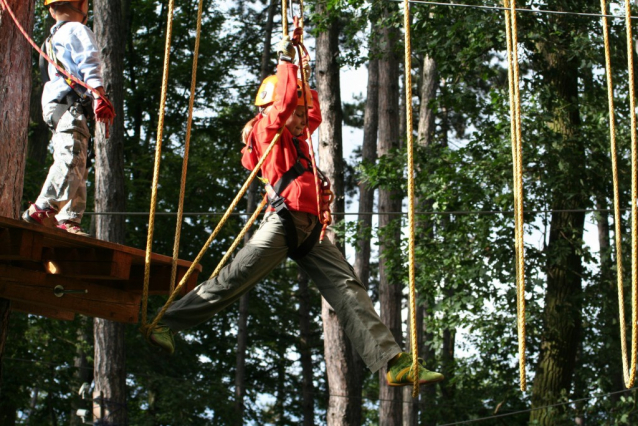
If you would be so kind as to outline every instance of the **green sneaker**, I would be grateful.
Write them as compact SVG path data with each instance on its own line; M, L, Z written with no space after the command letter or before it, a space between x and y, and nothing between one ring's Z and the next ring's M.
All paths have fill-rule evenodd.
M412 356L410 353L402 352L391 362L391 364L388 369L386 377L387 383L390 386L395 387L413 385L414 379L414 375L411 371L412 367ZM427 370L424 366L424 361L420 358L418 359L419 379L419 385L426 385L435 383L443 380L444 376L439 373Z
M149 336L148 339L151 344L160 348L169 354L173 354L175 349L174 334L172 330L163 324L159 323L154 327Z

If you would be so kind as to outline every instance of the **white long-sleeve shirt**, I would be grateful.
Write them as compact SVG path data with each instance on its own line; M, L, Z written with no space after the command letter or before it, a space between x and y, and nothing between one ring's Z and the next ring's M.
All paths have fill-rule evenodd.
M102 71L97 42L94 33L86 26L78 22L68 22L62 25L59 21L51 30L52 34L51 45L58 60L64 64L65 69L92 88L103 86ZM59 102L72 90L65 81L65 76L59 73L55 67L49 63L48 70L50 81L44 85L42 97L42 106L44 111L51 102ZM82 86L76 85L77 89L84 93L85 89Z

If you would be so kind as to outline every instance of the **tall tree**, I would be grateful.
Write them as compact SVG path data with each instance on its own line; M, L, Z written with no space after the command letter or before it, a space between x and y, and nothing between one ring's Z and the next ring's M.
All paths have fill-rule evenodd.
M116 116L108 140L101 124L96 124L95 147L96 154L95 183L95 212L124 212L126 196L124 182L124 88L123 71L125 34L127 18L124 14L124 0L94 0L94 28L97 39L101 47L101 58L103 62L104 86L115 108ZM102 424L127 424L128 418L126 407L126 359L124 341L125 325L107 320L96 318L94 324L95 360L94 377L95 382L94 397L100 406L96 408L94 414ZM124 217L120 215L99 215L96 219L96 238L121 244L125 243L125 228Z
M394 187L382 186L379 190L379 270L379 295L381 307L381 317L393 334L397 342L402 346L401 313L402 288L397 282L397 271L392 269L393 261L392 257L398 255L400 240L400 218L394 217L390 214L401 211L401 192ZM386 25L381 30L380 42L383 53L379 61L379 103L378 156L388 158L394 155L399 147L400 136L397 124L399 120L399 57L396 51L398 32L394 26ZM402 420L402 394L400 390L391 388L385 383L386 368L380 370L380 420L381 424L398 425ZM392 11L396 9L389 5L384 12L384 19L392 20Z
M248 340L248 323L250 292L246 292L240 299L239 304L239 312L237 337L238 343L236 359L235 392L235 400L236 424L239 426L244 424L244 400L246 392L245 374L245 370ZM267 17L264 30L264 35L263 50L261 55L260 78L262 82L270 73L271 66L271 44L274 19L278 4L276 0L270 0L268 7ZM246 213L251 214L255 211L256 205L256 200L259 195L259 185L256 179L251 185L247 193L247 204ZM253 234L250 229L244 236L244 243L248 242Z
M561 160L548 166L552 181L548 202L552 210L549 238L547 246L546 288L543 319L544 323L538 362L532 390L532 406L539 409L532 411L530 420L541 425L554 425L560 415L561 409L540 408L556 403L570 393L581 333L582 287L583 266L581 257L585 216L582 210L588 203L586 190L581 186L585 179L585 151L582 147L581 123L578 88L579 58L571 53L577 36L582 33L584 27L573 20L562 19L558 23L555 17L546 17L550 24L554 23L559 30L553 31L552 39L535 42L535 62L546 83L543 107L549 115L547 122L551 149ZM567 10L563 2L556 2L557 10Z
M340 24L334 12L327 22L327 29L317 34L316 49L316 78L323 119L319 132L319 165L331 182L333 191L336 195L331 207L333 211L341 212L345 210L344 196L342 123L343 119L340 91L341 91L338 59ZM351 345L340 324L332 307L322 298L322 317L324 329L324 351L329 390L329 403L327 413L327 424L332 425L347 425L360 424L361 414L360 395L355 395L357 377ZM317 14L321 16L329 13L326 2L318 1L316 8ZM331 230L327 235L343 252L343 247L337 242L334 234ZM335 222L342 219L334 218Z
M0 47L0 118L0 156L3 160L3 165L0 169L0 216L18 218L22 194L27 144L29 117L29 99L31 91L31 48L5 9L0 8ZM16 0L7 0L7 4L13 10L18 21L30 34L33 29L35 3ZM0 298L0 362L4 353L9 324L10 301ZM0 363L0 394L1 392L2 368Z

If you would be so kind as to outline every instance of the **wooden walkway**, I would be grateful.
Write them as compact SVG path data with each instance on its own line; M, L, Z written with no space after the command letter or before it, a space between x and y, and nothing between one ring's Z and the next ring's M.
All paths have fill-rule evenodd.
M143 287L145 251L88 237L73 235L61 230L48 228L0 216L0 297L11 300L12 310L20 311L59 319L72 320L76 313L125 323L138 323ZM172 257L152 253L149 291L151 295L169 294ZM194 289L202 265L198 264L185 286L184 293ZM178 260L177 283L182 278L192 262Z

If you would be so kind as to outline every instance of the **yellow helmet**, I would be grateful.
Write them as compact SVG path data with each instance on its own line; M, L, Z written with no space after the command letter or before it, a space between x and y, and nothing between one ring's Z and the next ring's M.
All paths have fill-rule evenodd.
M276 100L276 94L275 90L278 82L278 77L275 75L271 75L263 80L256 96L255 105L259 107L262 107L270 104ZM297 79L297 95L298 101L297 106L304 106L304 100L303 98L302 81ZM306 84L305 90L306 100L309 109L313 107L313 101L309 86Z
M47 6L53 3L60 2L68 2L72 0L44 0L44 6Z

